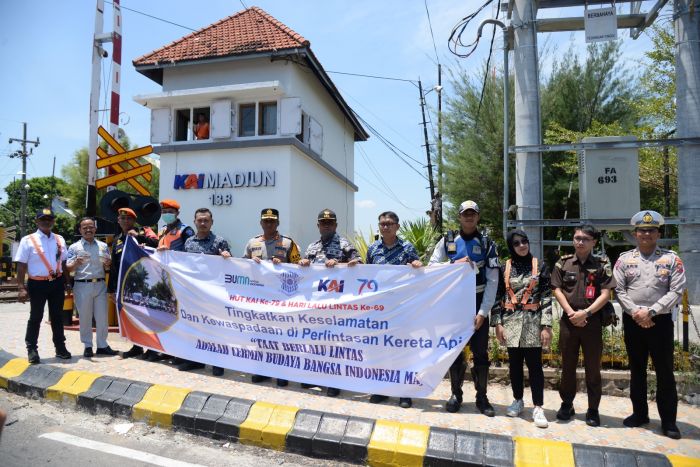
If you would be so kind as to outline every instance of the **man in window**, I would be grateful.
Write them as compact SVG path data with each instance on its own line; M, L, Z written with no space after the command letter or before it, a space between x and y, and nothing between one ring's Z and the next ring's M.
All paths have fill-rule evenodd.
M207 117L203 112L198 113L197 122L194 126L194 134L196 140L204 140L209 139L209 123Z

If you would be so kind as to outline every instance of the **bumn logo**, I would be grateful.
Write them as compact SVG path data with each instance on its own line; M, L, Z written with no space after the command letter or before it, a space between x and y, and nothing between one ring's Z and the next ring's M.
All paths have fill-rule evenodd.
M344 280L338 281L334 279L333 280L329 279L323 279L319 281L317 289L318 291L342 293L344 289Z

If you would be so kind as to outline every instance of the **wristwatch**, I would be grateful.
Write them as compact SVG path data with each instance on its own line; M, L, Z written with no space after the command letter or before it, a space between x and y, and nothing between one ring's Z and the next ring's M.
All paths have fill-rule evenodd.
M657 314L656 310L655 310L651 308L648 309L650 317L655 317Z
M589 310L587 308L586 313L586 319L591 318L593 313Z

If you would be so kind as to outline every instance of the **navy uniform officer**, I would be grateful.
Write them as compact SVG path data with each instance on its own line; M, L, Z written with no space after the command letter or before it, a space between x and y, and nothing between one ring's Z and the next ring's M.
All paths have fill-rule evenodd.
M305 258L301 259L298 264L303 267L307 267L311 264L324 264L326 267L331 268L340 263L345 263L350 267L362 262L360 255L354 247L348 240L337 233L337 217L335 212L329 209L324 209L318 214L317 221L317 225L321 237L319 240L309 245L305 253ZM330 397L336 397L340 392L338 388L327 387L327 395ZM302 384L303 388L313 387L313 385L306 384Z
M261 210L260 224L264 233L251 239L246 244L243 255L245 258L252 259L258 263L264 260L271 260L273 264L286 263L298 263L301 258L298 246L293 239L279 234L278 230L279 224L279 210L271 208ZM269 379L269 377L258 375L252 375L251 382L256 383ZM277 386L283 387L288 385L287 380L277 378Z
M438 242L428 265L449 261L453 263L470 263L478 268L476 280L476 306L477 312L474 318L474 333L468 343L473 354L474 366L471 371L476 391L476 406L482 414L493 417L495 412L487 397L487 388L490 363L488 359L489 312L494 303L498 287L499 263L496 243L478 231L480 216L479 206L474 201L468 200L460 205L459 214L460 232L450 232ZM446 411L457 412L461 406L463 395L462 387L467 365L461 352L449 370L452 394L446 404Z
M672 309L681 298L686 282L684 267L680 258L672 251L656 247L665 218L655 211L641 211L631 218L637 244L636 248L622 254L617 261L613 272L617 283L616 290L617 298L624 311L623 320L625 342L630 364L630 396L634 412L622 422L625 426L636 427L649 423L647 397L647 373L648 357L651 356L657 378L656 400L664 435L674 439L680 439L681 435L676 423L678 397L673 371L674 354Z
M52 209L45 208L37 211L36 217L37 231L22 238L14 259L17 265L18 298L20 302L25 303L28 297L30 301L30 312L25 337L29 363L36 364L41 363L37 348L39 331L44 312L44 307L48 300L49 313L56 355L59 359L70 359L71 355L66 348L62 317L65 286L65 264L67 257L66 243L62 236L51 232L55 219ZM29 278L25 288L24 279L28 272Z
M116 291L119 277L121 258L126 240L128 236L132 236L140 244L144 244L151 247L157 247L157 238L147 235L143 232L139 232L135 227L136 218L136 214L131 208L119 208L117 222L121 229L120 233L116 235L112 242L111 261L107 291L113 301ZM127 358L137 356L143 354L143 347L134 344L131 349L121 354L122 358Z

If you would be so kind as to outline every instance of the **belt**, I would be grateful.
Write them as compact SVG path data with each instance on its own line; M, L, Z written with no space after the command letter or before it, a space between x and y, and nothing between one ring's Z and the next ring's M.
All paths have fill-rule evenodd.
M96 278L94 279L74 279L74 282L91 283L100 282L105 281L105 278Z
M62 273L60 273L55 276L31 276L30 274L29 278L30 280L43 281L52 281L62 276Z

